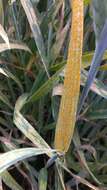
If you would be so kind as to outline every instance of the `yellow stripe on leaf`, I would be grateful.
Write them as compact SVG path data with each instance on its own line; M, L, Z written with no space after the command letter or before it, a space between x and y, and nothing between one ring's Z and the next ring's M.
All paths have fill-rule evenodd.
M55 140L55 148L61 150L59 151L67 152L68 149L73 135L76 118L77 107L79 95L80 87L80 79L81 65L82 57L83 37L83 7L84 1L82 0L72 0L72 24L70 38L68 54L68 58L66 68L64 87L61 102L59 113L59 115L56 127Z

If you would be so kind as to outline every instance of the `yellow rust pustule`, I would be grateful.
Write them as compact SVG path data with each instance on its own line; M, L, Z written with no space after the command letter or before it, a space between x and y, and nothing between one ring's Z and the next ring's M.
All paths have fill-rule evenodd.
M64 152L67 152L73 135L76 118L76 115L78 102L80 87L80 79L81 65L82 57L83 37L83 22L84 18L83 14L84 0L71 0L72 2L72 23L70 35L70 40L69 44L68 57L67 62L65 75L64 86L61 102L60 107L58 119L56 127L55 138L55 149L57 149Z

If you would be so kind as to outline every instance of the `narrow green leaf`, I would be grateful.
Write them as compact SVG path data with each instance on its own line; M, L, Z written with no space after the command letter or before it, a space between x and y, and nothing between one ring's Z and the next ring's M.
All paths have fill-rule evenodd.
M43 40L43 39L40 28L39 26L37 17L33 8L32 4L30 0L25 0L27 1L20 0L25 12L27 17L32 31L37 47L43 63L45 70L49 78L49 74L47 68L47 62L46 55L45 46Z
M9 107L9 108L13 110L13 107L9 101L6 95L4 95L0 90L0 100Z
M6 74L7 76L14 80L21 90L23 93L23 87L21 83L17 77L11 73L8 69L4 68L3 70Z
M59 75L62 70L62 68L58 71L44 83L36 92L29 96L29 97L27 101L28 102L32 102L36 101L42 97L43 96L47 94L48 94L48 93L53 87L58 80L59 79Z
M91 0L84 0L84 2L85 6L89 4Z
M87 52L83 54L82 61L82 68L86 68L90 66L94 55L94 51L90 51L92 52ZM103 60L107 59L107 51L105 51L105 52L102 59ZM101 65L100 67L102 67ZM100 68L99 67L99 69L100 69Z
M8 123L7 122L4 118L0 117L0 124L4 126L8 127Z
M86 111L88 112L85 114L85 117L91 120L105 119L107 119L107 109L100 109L98 110L88 111L90 112Z
M47 188L47 182L48 178L47 180L48 175L47 177L48 172L47 174L47 169L46 168L42 168L39 173L39 178L38 179L39 185L39 189L42 190L46 190Z

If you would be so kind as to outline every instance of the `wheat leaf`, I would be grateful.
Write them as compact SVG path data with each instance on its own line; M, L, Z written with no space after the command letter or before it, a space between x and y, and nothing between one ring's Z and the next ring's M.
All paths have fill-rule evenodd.
M68 54L68 58L67 63L65 76L64 87L60 108L58 120L56 127L55 140L55 148L65 152L67 152L68 149L73 135L76 118L76 114L78 101L80 86L80 74L81 66L82 54L83 34L83 1L79 0L73 0L72 3L72 27L70 37L69 49Z

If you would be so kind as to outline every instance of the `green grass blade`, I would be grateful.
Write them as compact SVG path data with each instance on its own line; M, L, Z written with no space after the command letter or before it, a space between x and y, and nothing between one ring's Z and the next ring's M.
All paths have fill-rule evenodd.
M58 71L51 77L37 90L36 89L36 93L35 91L32 95L30 93L30 97L29 95L27 102L32 102L36 101L42 97L48 94L48 93L53 87L58 80L59 79L59 75L62 70L62 68Z
M43 63L45 70L49 78L49 74L47 68L47 61L46 57L45 46L43 40L43 39L40 28L39 26L37 17L33 8L32 4L30 0L25 0L27 1L20 0L25 12L29 22L34 38L38 49L39 53L41 57L41 59Z
M13 107L9 101L6 95L4 95L1 91L0 94L0 101L1 101L5 104L12 110L13 110Z
M103 120L107 119L107 109L98 109L100 110L96 110L90 111L88 112L87 110L87 114L86 112L85 117L89 119L90 120L96 120L100 119L101 120L102 119Z
M13 80L15 81L19 88L20 88L21 92L23 92L23 87L19 79L14 75L7 69L3 68L5 69L3 69L4 71L8 76L9 77Z
M47 174L48 176L47 169L46 168L42 168L39 173L39 179L38 177L39 185L39 189L42 190L46 190L47 188L47 182L48 178Z

